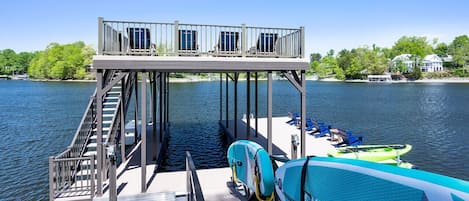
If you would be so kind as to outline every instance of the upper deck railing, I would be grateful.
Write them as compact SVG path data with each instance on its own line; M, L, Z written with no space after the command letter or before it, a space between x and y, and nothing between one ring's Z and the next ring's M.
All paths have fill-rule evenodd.
M143 22L117 21L105 20L102 18L98 18L99 30L98 55L131 55L154 56L202 56L225 57L262 57L285 58L304 58L304 28L285 28L253 27L244 25L238 26L187 24L177 22L171 23Z

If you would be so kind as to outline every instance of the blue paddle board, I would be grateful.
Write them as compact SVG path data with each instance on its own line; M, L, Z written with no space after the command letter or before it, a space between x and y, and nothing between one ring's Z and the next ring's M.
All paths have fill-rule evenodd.
M269 155L263 147L254 142L246 140L238 140L230 145L228 149L227 158L233 174L233 180L241 182L252 191L256 193L257 198L264 199L268 199L273 196L274 188L274 173L272 164Z
M276 170L276 175L275 186L277 195L280 200L319 200L323 201L332 200L357 200L364 201L393 200L408 201L412 200L421 201L440 201L444 200L455 201L469 200L469 182L445 176L419 170L407 169L365 161L349 159L318 157L313 157L309 158L304 158L287 162Z

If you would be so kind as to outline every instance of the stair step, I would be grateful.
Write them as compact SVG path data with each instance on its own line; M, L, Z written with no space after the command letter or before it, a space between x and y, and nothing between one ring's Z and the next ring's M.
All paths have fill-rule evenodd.
M97 147L97 143L89 143L87 146L87 148L96 148Z
M103 105L117 105L117 102L103 102Z
M107 100L117 100L121 97L115 96L108 96L103 99Z
M111 121L103 121L103 124L111 124L113 122Z
M103 111L114 111L117 109L115 108L103 108Z
M89 138L92 140L97 140L97 135L94 135ZM103 135L102 137L103 139L107 139L108 136L107 135Z
M88 151L83 155L86 156L97 155L97 151Z
M107 94L111 94L116 95L114 94L119 94L122 92L118 91L108 91Z
M102 131L108 131L111 129L108 127L104 127L103 126ZM95 128L91 131L96 132L97 132L97 128Z
M114 117L114 114L103 114L103 116L104 118L109 117Z
M84 160L86 161L82 161L81 165L83 166L87 166L91 165L91 160ZM96 167L97 163L97 159L95 159L94 162L95 162L94 164Z

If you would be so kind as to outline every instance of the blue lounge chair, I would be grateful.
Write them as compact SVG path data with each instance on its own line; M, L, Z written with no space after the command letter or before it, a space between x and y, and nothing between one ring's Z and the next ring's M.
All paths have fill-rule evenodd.
M197 39L197 31L195 30L178 30L178 44L179 42L178 48L179 52L186 53L194 53L198 50Z
M239 49L239 32L229 31L221 31L220 33L219 40L217 46L217 53L220 54L231 54L238 53Z
M276 33L260 33L259 37L257 41L256 47L257 49L257 53L274 53L275 49L275 44L278 38L278 34Z
M129 48L128 50L130 54L151 54L155 48L154 49L154 44L151 43L150 29L146 28L140 28L130 27L125 30L127 30L127 34L129 38Z
M339 131L340 132L336 134L338 135L342 138L343 142L337 144L336 147L343 146L354 146L361 145L363 141L363 137L361 136L357 136L353 135L351 131L346 131L342 129L338 129Z
M290 120L285 123L287 123L291 125L295 125L299 124L298 119L299 121L299 114L297 113L293 113L289 112L288 114L291 119Z

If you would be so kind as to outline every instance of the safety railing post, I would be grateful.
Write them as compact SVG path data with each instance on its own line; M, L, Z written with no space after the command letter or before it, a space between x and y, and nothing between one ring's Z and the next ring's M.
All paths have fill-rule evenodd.
M97 50L98 54L98 55L102 55L103 53L104 40L102 39L104 39L103 28L103 19L102 17L98 17L98 52Z
M55 197L54 192L54 157L52 156L50 157L49 158L49 200L53 201Z

